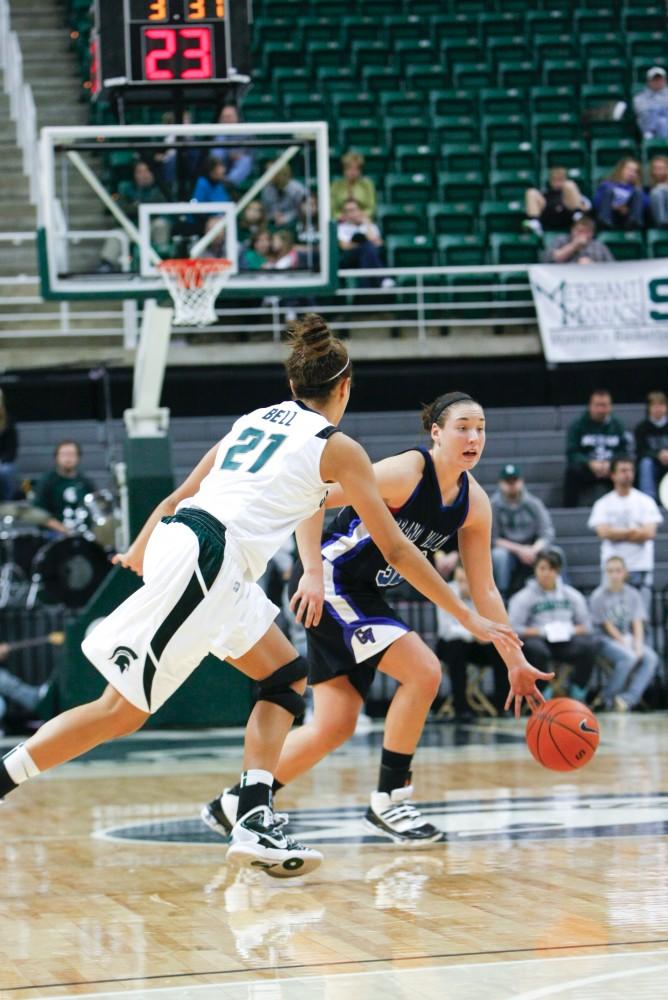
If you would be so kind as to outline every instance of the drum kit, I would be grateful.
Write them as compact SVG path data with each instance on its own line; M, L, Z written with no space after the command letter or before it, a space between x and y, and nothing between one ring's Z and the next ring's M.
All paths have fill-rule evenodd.
M38 604L58 604L70 608L81 608L93 594L111 567L109 556L114 551L119 518L110 490L102 490L85 495L82 506L75 510L75 528L69 536L57 535L46 527L52 515L26 501L0 503L0 608L21 606L31 608Z

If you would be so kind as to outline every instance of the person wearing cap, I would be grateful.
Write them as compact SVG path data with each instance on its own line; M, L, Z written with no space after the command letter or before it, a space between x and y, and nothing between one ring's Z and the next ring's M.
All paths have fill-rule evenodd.
M554 542L555 532L551 516L542 501L526 489L521 469L517 464L509 463L500 468L498 488L491 498L492 516L492 554L494 577L499 590L505 599L530 576L537 556L542 551L555 549ZM563 562L563 552L559 551Z
M668 138L668 91L666 70L660 66L653 66L648 71L646 76L647 84L645 88L634 97L633 103L638 127L644 138Z

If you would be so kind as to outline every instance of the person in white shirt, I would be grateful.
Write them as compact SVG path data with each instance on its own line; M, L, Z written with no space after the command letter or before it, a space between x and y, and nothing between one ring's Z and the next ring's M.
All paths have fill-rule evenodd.
M356 199L348 198L344 204L342 217L337 226L337 238L340 251L340 267L345 268L361 268L366 269L383 267L384 263L380 250L383 244L382 236L378 226L369 219ZM364 279L363 285L388 287L394 283L390 277L382 280Z
M628 579L630 584L642 590L646 599L653 582L654 558L654 541L658 524L662 523L663 517L655 501L649 496L634 488L635 464L631 458L620 457L613 460L611 467L612 490L594 503L588 522L588 527L595 530L601 541L600 563L603 568L611 556L616 555L623 559L629 574Z

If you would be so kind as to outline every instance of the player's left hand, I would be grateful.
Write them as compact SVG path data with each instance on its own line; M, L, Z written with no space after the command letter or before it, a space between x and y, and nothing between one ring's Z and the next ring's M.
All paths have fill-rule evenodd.
M303 624L306 629L320 623L324 601L324 587L322 569L318 570L305 570L300 580L297 588L290 602L290 609L295 615L296 621Z
M536 685L536 680L543 680L548 681L554 678L554 672L542 672L533 667L525 660L524 663L518 664L508 670L508 675L510 690L504 706L505 710L510 709L514 701L514 714L516 718L520 719L521 706L524 697L529 707L533 711L540 707L546 700Z

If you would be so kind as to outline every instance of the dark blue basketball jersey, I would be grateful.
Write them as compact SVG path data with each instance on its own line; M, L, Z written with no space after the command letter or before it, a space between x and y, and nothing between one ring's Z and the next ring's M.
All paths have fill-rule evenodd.
M431 455L427 448L421 447L416 449L424 456L424 467L422 475L412 494L400 508L390 511L404 535L426 554L441 549L465 522L469 508L469 481L467 472L462 473L457 497L451 505L443 505L439 484ZM395 586L402 582L402 576L388 564L354 509L349 506L342 509L324 534L321 545L323 558L332 565L334 577L344 588L369 585L381 588Z

